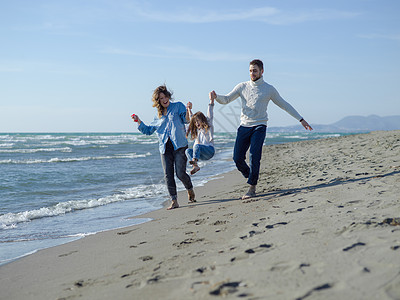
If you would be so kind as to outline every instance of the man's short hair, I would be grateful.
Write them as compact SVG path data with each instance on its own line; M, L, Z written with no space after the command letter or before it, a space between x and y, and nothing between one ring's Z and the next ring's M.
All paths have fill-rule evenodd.
M260 70L261 70L265 69L263 67L263 63L262 61L258 59L255 59L251 61L250 64L250 65L254 65L258 66Z

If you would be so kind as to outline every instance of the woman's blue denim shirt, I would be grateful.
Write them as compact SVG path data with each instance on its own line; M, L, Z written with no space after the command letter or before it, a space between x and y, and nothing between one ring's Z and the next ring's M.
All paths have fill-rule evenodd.
M186 136L185 126L186 120L186 108L183 103L179 102L170 102L170 103L167 109L167 114L162 116L161 118L155 117L153 121L150 125L145 125L142 121L138 128L139 131L144 134L149 135L153 134L156 130L159 140L159 149L161 154L165 154L165 146L169 138L173 145L175 150L189 145Z

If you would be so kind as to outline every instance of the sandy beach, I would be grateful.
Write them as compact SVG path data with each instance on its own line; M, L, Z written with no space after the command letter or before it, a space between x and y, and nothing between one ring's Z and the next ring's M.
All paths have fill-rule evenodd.
M257 197L244 201L240 199L247 189L246 181L238 171L232 171L196 189L197 203L188 205L185 192L179 193L180 208L170 211L163 209L142 216L154 220L136 226L99 233L67 244L43 250L0 267L0 299L216 299L221 298L238 299L400 299L400 131L379 132L267 146L264 149Z

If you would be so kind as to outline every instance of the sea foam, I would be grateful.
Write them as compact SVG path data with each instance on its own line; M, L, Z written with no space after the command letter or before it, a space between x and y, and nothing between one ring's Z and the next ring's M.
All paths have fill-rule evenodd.
M109 196L103 197L96 199L78 200L74 200L58 203L54 205L31 210L14 213L7 213L0 216L0 228L5 229L14 229L17 223L28 222L37 219L62 215L79 210L87 209L101 206L116 202L119 202L141 198L148 198L163 195L166 191L164 184L152 184L148 185L139 185Z

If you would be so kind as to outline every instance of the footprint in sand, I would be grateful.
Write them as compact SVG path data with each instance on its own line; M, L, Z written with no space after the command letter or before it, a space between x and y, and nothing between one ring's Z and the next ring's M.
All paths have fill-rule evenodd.
M243 240L250 237L250 238L254 236L255 235L261 234L265 232L265 230L263 231L258 231L252 230L251 232L250 230L248 235L240 236L239 238ZM286 225L289 223L287 222L279 222L274 224L268 225L266 225L265 228L270 229L274 228L281 225ZM251 226L259 228L260 223L255 223L257 222L251 224L253 225ZM263 218L259 220L265 220L265 218Z
M71 252L64 254L59 255L59 257L65 257L70 255L74 253L77 253L79 251L71 251Z
M286 225L289 223L287 222L279 222L277 223L276 223L272 225L268 225L264 228L270 229L274 228L278 225Z
M239 237L241 240L242 238L242 240L247 238L250 237L250 238L254 236L255 235L261 234L265 232L266 231L257 231L251 230L253 231L250 231L248 235L243 236Z
M316 287L312 289L303 296L296 298L296 300L302 300L308 297L313 293L317 291L317 292L323 290L328 289L333 287L333 284L327 283Z
M399 226L400 224L400 218L386 218L383 222L378 224L379 225L383 225L385 224L393 226Z
M237 292L239 287L244 286L241 282L242 281L237 281L235 282L227 282L218 284L217 288L208 293L211 295L216 296L226 296Z
M74 287L75 286L79 288L85 287L86 286L93 285L95 282L93 280L89 279L87 280L78 280L74 283Z
M234 262L235 261L249 258L249 255L254 254L258 252L264 252L266 251L274 245L271 244L260 244L258 247L252 248L245 250L243 254L239 254L238 256L231 258L230 262Z
M212 265L208 267L202 267L198 268L195 270L193 271L196 273L203 274L207 271L214 271L216 267L213 265Z
M348 251L356 247L361 246L365 246L366 244L362 242L357 242L359 243L354 243L354 244L348 247L341 249L344 251Z
M312 228L304 230L301 234L304 235L317 233L318 231L318 230L314 228Z
M183 241L178 243L174 243L173 246L176 246L178 249L181 248L189 246L191 244L204 241L204 238L197 239L189 238L184 240Z
M141 259L139 260L146 261L153 260L153 257L151 256L143 256L138 258Z
M137 229L132 229L134 230L130 230L119 232L117 232L117 235L125 235L130 233L136 230Z
M307 263L303 263L299 265L299 268L304 275L305 273L303 269L303 268L308 267L312 266L311 265Z
M224 220L220 221L222 220L219 220L215 222L211 225L219 226L217 225L222 225L228 223L228 221Z
M189 221L185 224L190 224L199 225L203 224L206 220L204 219L198 219L190 221Z
M131 245L130 248L136 248L140 245L147 243L148 242L144 241L142 242L141 242L137 245Z
M313 208L313 206L307 206L309 207L305 207L297 208L299 209L292 211L288 211L284 213L286 214L295 213L303 211L303 210Z
M262 244L255 248L251 248L244 251L246 252L244 253L253 254L257 252L259 252L272 247L272 244Z
M147 284L151 284L156 283L162 279L163 277L159 275L156 276L151 278L147 280Z

